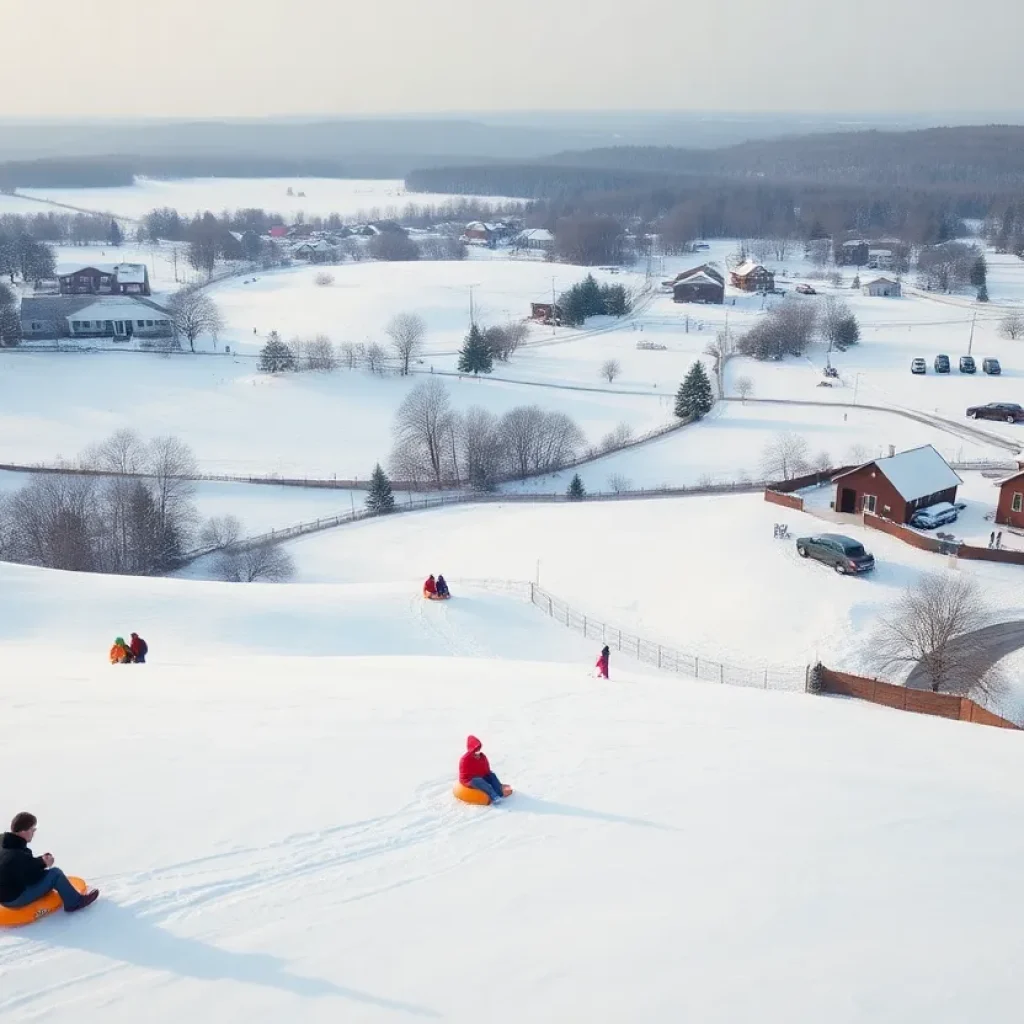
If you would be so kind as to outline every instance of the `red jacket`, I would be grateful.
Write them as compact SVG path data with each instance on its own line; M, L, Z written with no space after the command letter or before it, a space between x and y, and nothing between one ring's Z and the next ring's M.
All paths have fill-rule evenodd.
M436 584L434 579L431 577L425 581L424 586L424 591L432 594L436 593Z
M475 752L468 752L460 758L459 767L459 780L462 785L469 785L474 778L483 777L490 773L489 759L480 751Z

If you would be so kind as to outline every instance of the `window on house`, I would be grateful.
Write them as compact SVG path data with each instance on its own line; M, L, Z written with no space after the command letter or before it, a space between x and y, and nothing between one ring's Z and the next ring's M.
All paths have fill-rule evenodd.
M876 511L877 498L873 495L864 495L862 501L862 510L872 513Z
M33 331L38 331L42 330L44 325L41 322L33 321L32 320L30 329Z
M91 321L81 321L81 327L84 329L89 329L91 325Z
M154 321L152 320L146 320L145 322L145 326L148 327L153 327L154 325Z
M1024 493L1014 493L1012 500L1011 508L1013 512L1021 512L1024 507Z

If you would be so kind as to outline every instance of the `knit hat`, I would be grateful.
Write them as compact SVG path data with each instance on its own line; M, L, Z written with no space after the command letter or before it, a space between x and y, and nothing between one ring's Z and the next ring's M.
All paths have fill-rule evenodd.
M482 748L482 743L478 738L473 735L468 735L466 743L467 752L474 753Z
M117 637L115 640L115 644L124 646L125 642L124 639L121 637Z

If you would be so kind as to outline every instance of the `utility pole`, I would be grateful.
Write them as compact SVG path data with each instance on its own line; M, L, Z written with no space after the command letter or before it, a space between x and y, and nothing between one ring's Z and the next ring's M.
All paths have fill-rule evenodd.
M475 317L474 304L473 291L476 286L471 284L469 287L470 328L475 325Z
M977 311L975 311L971 323L970 337L969 338L968 355L972 354L973 339L976 321L977 319Z
M552 332L554 336L557 332L556 322L557 318L556 313L556 276L552 275L552 302L551 306Z

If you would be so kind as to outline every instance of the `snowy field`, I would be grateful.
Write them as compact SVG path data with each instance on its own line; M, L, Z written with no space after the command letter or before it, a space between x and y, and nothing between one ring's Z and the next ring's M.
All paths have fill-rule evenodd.
M310 178L199 178L168 180L140 178L131 186L95 188L24 189L22 194L91 211L109 212L126 219L139 219L154 209L169 207L187 217L208 211L215 213L253 208L279 214L291 223L298 214L327 217L332 212L350 220L360 216L370 219L395 218L411 203L423 206L435 206L476 198L490 204L505 204L517 200L500 197L472 197L443 194L407 192L403 180ZM36 212L41 204L33 204L33 209L25 212Z
M288 542L303 582L407 581L409 588L429 573L442 573L449 579L487 577L533 580L539 571L540 584L591 617L698 656L740 665L802 668L817 659L856 672L869 668L869 633L874 622L923 572L947 572L945 560L853 523L837 527L812 516L765 503L761 494L554 505L489 505L404 514L390 520L373 520ZM842 578L821 565L798 558L794 542L773 540L773 523L786 522L793 537L833 530L860 539L877 558L876 572L861 578ZM1024 597L1020 567L962 562L960 570L978 579L999 619L1024 618Z
M638 290L644 282L640 275L624 273L612 274L582 267L503 259L483 259L458 262L360 263L328 268L335 279L332 286L317 286L314 279L325 268L304 266L234 278L215 285L208 292L223 311L228 327L221 337L239 351L258 351L270 331L275 330L286 340L294 336L311 337L324 332L336 342L388 343L384 328L397 313L418 313L428 325L425 339L426 361L431 354L447 354L452 368L470 325L471 296L476 320L484 326L528 318L531 302L551 302L552 281L558 294L593 272L600 283L619 283ZM599 386L598 363L594 365L587 381ZM562 336L574 337L582 332L565 330Z
M0 707L9 722L0 767L15 782L5 814L29 807L41 818L36 847L102 889L101 901L77 918L58 915L0 938L0 1017L10 1024L206 1020L241 1022L558 1021L783 1021L804 1024L1015 1022L1019 1015L1020 928L1024 750L1016 734L899 713L843 700L747 691L638 674L620 657L607 684L588 677L594 652L528 606L486 593L463 593L446 606L426 605L409 586L240 586L94 577L0 565ZM518 792L500 809L456 804L449 790L467 732L479 733L496 769ZM151 665L119 669L104 663L111 636L134 627L150 640Z
M51 463L59 456L69 458L123 426L147 436L174 434L194 447L203 472L368 479L375 462L389 459L394 414L404 396L422 377L376 377L360 370L273 376L258 373L254 358L172 356L104 352L61 354L18 351L0 355L0 461L28 464ZM572 415L594 444L624 420L638 433L663 424L667 417L657 401L645 396L553 390L472 379L446 378L454 408L482 405L499 414L516 405L534 403Z

